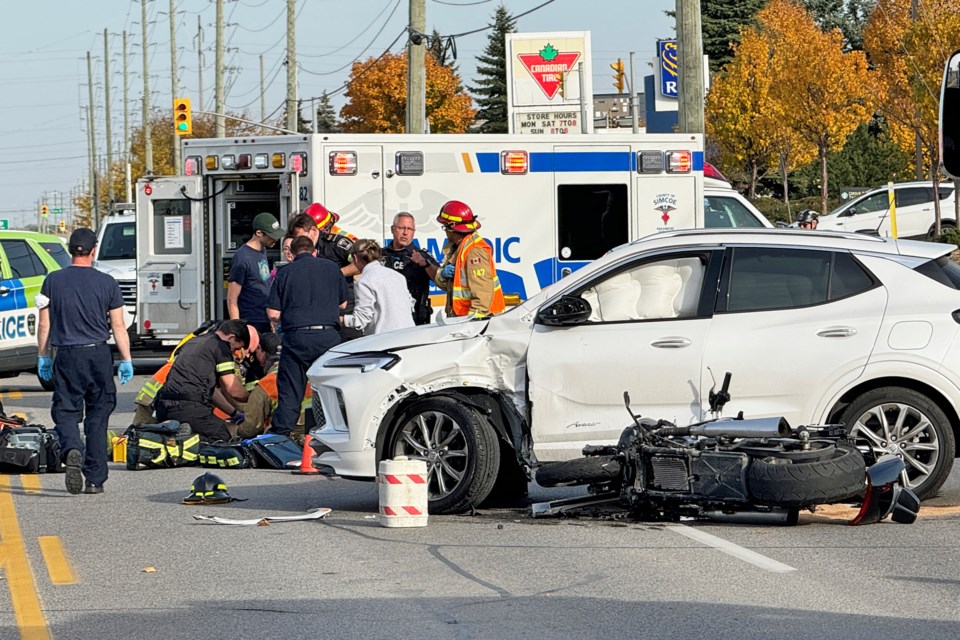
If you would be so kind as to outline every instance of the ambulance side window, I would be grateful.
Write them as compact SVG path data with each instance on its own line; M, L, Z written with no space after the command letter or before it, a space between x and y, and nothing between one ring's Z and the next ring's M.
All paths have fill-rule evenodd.
M626 184L591 184L577 185L569 184L557 186L557 221L559 258L563 260L593 260L600 257L612 248L628 242L629 238L628 190Z
M153 234L154 254L159 255L182 254L192 254L192 230L191 201L184 199L153 201Z

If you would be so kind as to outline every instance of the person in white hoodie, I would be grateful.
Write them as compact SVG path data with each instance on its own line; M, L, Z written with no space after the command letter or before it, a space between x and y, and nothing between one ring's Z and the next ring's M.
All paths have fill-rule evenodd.
M352 313L342 316L343 326L362 330L366 335L415 326L412 314L414 301L408 290L406 280L403 275L381 264L382 249L375 240L363 239L356 242L351 253L353 263L360 272L354 283L356 303Z

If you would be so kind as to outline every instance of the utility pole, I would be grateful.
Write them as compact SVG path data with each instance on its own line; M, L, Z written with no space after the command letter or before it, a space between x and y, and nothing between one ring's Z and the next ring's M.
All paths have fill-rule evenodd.
M176 49L176 15L175 11L174 0L169 0L170 42L171 68L171 100L178 97L178 75ZM174 175L181 175L182 171L181 162L181 150L179 138L175 130L171 133L173 145L173 153Z
M915 172L916 178L919 182L924 179L923 170L922 166L923 162L922 141L918 130L915 134ZM910 19L914 22L918 20L919 13L918 0L911 0ZM920 118L918 107L915 111L915 119L919 122Z
M264 122L266 117L265 89L264 74L264 63L263 54L259 54L260 87L260 108L261 122Z
M88 79L88 128L90 139L90 152L92 196L91 210L95 228L99 227L99 199L96 146L95 129L93 79L92 70L91 53L87 51L86 59L87 63Z
M200 17L198 14L197 21L198 26L197 37L198 67L199 93L198 102L200 106L200 110L204 110L203 89L203 34Z
M106 157L107 167L106 174L108 198L108 207L114 202L114 192L112 176L113 159L112 140L112 129L110 103L110 78L109 57L108 32L105 28L103 32L104 46L104 60L105 78L104 82L105 106Z
M216 0L215 52L215 136L219 138L225 137L225 132L223 84L223 32L224 28L223 5L223 0Z
M287 85L286 108L286 128L292 131L298 131L299 114L297 96L296 30L295 22L296 12L296 0L287 0Z
M122 155L124 167L125 183L125 202L130 202L132 198L132 189L130 181L130 173L129 150L130 146L129 135L129 97L128 74L128 59L127 32L123 31L123 104L124 120L123 151Z
M701 25L701 0L676 0L676 15L678 42L679 70L678 74L679 102L678 124L681 133L704 133L704 91Z
M142 112L142 127L144 139L144 174L153 175L153 160L152 137L149 118L150 104L148 57L146 0L141 0L142 53L143 59L143 89Z
M407 96L406 133L425 133L425 46L426 14L425 0L409 0L409 16L407 52Z
M639 127L638 116L639 108L637 95L638 93L636 84L635 67L635 59L636 55L634 51L629 52L629 76L630 102L632 133L636 134L639 133Z

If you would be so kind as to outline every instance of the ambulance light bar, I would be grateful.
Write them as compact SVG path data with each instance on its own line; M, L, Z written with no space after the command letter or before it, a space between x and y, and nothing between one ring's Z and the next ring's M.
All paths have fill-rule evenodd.
M230 154L225 154L220 157L221 166L223 170L232 170L236 169L236 160L234 155Z
M528 173L529 159L527 151L504 151L500 153L501 159L501 173L508 175L522 175Z
M254 169L265 169L269 167L269 154L265 153L259 153L254 155Z
M211 171L217 170L219 167L219 158L215 155L209 155L205 157L205 166L206 170Z
M286 154L282 153L273 153L271 157L271 167L278 169L282 169L286 167Z
M667 151L665 155L666 157L666 167L667 173L689 173L692 169L692 152L685 150L680 151Z
M251 154L240 154L238 158L237 167L238 170L247 170L251 168Z
M190 176L198 175L200 172L200 166L201 156L190 156L185 159L184 174Z
M307 154L302 152L291 153L291 165L290 167L292 171L298 173L299 176L306 176L307 172Z
M329 153L329 171L331 175L342 175L351 176L357 174L357 156L356 152L344 151L334 151Z

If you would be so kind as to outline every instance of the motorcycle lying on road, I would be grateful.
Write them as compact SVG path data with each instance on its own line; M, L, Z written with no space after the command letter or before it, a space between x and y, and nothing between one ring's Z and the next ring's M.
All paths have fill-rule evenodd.
M582 458L541 465L535 476L541 486L589 486L590 496L537 503L530 507L533 517L561 514L586 507L617 505L635 519L676 522L682 517L792 525L797 523L800 510L827 504L860 504L860 511L849 524L870 524L889 517L897 523L913 523L921 501L899 481L906 464L899 458L888 454L877 459L860 451L849 437L845 425L814 425L791 428L784 418L743 419L742 411L735 419L718 417L729 398L730 373L726 374L720 392L709 391L710 412L716 417L688 426L678 426L668 421L642 418L632 412L628 393L624 393L625 406L634 422L623 431L617 446L586 446Z

